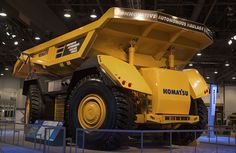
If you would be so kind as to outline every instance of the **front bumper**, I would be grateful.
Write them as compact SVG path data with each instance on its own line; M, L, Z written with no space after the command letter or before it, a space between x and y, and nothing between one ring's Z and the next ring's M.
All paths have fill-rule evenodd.
M143 123L152 122L162 124L179 123L188 123L192 124L198 122L199 120L199 116L197 115L165 115L149 114L136 114L137 119L136 120L135 122L138 123Z

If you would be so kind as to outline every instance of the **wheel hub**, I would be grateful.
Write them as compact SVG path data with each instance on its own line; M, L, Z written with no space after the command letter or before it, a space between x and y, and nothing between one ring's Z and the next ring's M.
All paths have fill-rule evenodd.
M100 128L103 123L105 119L106 113L106 109L105 104L102 98L99 96L95 94L90 94L85 97L84 97L80 103L78 110L78 119L80 123L80 125L84 128Z

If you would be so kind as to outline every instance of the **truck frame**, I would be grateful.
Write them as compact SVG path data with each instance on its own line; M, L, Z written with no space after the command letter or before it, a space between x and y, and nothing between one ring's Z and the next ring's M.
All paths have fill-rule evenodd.
M184 69L185 66L196 53L207 47L213 42L211 31L204 25L166 14L162 12L121 8L110 8L99 20L89 24L22 52L14 67L13 76L24 78L23 94L27 96L25 119L26 123L33 123L37 120L56 120L63 121L67 129L67 136L75 137L75 128L114 129L204 129L207 123L207 110L201 98L209 94L208 85L196 69ZM99 149L114 149L124 144L129 136L116 133L86 132L85 147ZM173 133L173 144L185 145L190 143L200 136L200 131L195 137L194 133ZM78 134L78 139L83 138Z

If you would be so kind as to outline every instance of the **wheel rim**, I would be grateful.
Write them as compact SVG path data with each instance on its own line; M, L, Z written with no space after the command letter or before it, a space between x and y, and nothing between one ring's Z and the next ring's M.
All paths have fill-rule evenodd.
M29 123L30 109L30 98L27 98L26 103L25 116L25 123L28 124Z
M78 113L78 116L79 122L83 129L84 128L100 128L104 122L106 117L106 107L104 102L102 98L99 96L95 94L90 94L83 98L79 105L77 115Z

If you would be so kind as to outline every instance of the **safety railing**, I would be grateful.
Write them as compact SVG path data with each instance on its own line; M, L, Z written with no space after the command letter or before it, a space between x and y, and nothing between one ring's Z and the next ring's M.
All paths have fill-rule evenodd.
M135 139L130 139L129 146L132 146L136 149L130 152L147 152L152 151L159 148L163 149L163 145L165 151L169 151L170 153L183 150L187 152L197 152L201 149L201 153L203 153L205 148L201 146L202 143L211 145L211 150L214 149L218 153L222 152L222 144L224 147L228 147L229 152L236 152L236 129L222 129L221 127L204 129L202 130L129 130L107 129L76 129L75 143L72 140L72 138L66 138L66 131L65 127L60 128L62 135L63 136L57 139L62 139L62 144L58 146L53 146L49 140L49 135L53 129L55 129L58 127L44 126L43 133L34 135L34 140L26 141L26 135L32 131L29 130L38 129L37 125L29 124L15 123L4 121L0 121L0 142L3 143L25 147L31 149L35 149L40 152L47 153L67 153L76 153L80 152L84 153L95 152L86 148L86 137L93 132L94 133L109 133L107 134L117 133L123 135L130 135L135 137ZM199 132L203 133L200 139L201 142L199 146L196 142L190 146L178 146L174 145L174 136L178 133L194 133L195 140ZM165 135L166 144L161 144L156 145L155 141L148 141L150 137L158 137L160 134ZM216 136L213 138L208 137L208 135L212 130Z
M200 130L127 130L107 129L77 129L76 131L76 139L80 135L82 138L82 142L78 142L78 139L77 139L76 140L76 144L80 143L82 144L80 150L80 152L84 153L86 149L85 138L86 140L86 133L96 132L107 133L124 133L128 135L132 133L139 134L140 138L140 152L143 153L144 151L144 139L145 141L144 136L146 134L156 134L168 134L169 136L169 146L167 150L171 153L173 152L173 135L177 133L194 133L195 140L198 132L202 133L206 132L208 133L213 130L206 129ZM234 129L228 129L223 131L230 133L233 132L234 134L233 140L231 140L232 136L229 135L227 136L228 140L229 143L220 143L218 140L219 136L218 133L218 129L213 129L214 134L215 132L215 137L213 138L208 137L208 140L210 140L205 142L210 143L212 143L211 139L212 140L215 139L215 142L212 144L214 144L216 153L220 153L219 146L220 145L232 145L232 147L231 152L235 152L236 153L236 136L235 134L236 130ZM197 151L198 145L196 144L194 146L193 145L194 151L191 150L191 152L195 152L196 153ZM76 150L75 152L77 153L78 149L76 145ZM231 141L233 143L230 143L230 139ZM212 148L210 149L214 149L214 148Z

